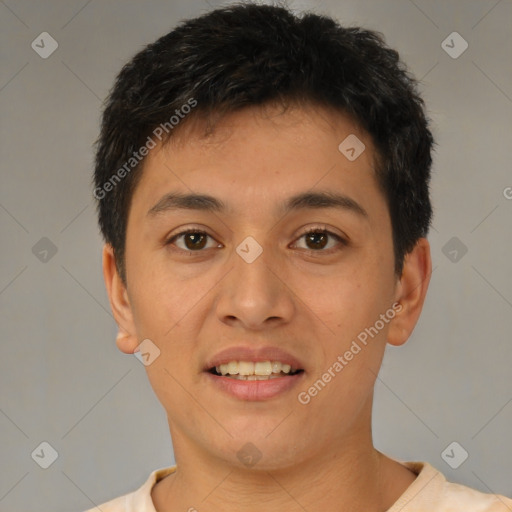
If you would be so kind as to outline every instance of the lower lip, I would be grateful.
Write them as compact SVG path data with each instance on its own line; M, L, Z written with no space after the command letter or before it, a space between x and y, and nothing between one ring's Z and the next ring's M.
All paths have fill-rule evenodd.
M248 401L260 401L273 398L288 391L296 385L303 377L304 371L294 375L266 380L259 380L249 381L236 379L222 376L218 376L208 372L204 372L212 384L228 394L238 399Z

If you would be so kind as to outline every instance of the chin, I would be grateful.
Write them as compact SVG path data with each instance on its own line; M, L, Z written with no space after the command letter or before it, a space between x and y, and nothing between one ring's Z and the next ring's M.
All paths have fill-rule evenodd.
M228 465L233 465L239 469L257 472L264 471L272 471L285 470L301 463L305 454L301 446L294 442L289 435L279 435L275 432L266 437L271 430L266 430L263 435L254 431L254 435L250 434L241 435L229 440L228 445L224 447L219 455ZM301 445L305 440L301 439Z

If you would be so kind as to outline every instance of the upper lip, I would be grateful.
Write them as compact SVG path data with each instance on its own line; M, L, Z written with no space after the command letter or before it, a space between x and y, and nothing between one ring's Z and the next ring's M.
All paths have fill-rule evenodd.
M256 347L252 346L237 346L227 348L219 352L209 359L206 364L204 370L207 371L214 367L234 361L250 361L254 362L273 361L278 361L285 364L289 364L294 369L304 369L304 365L295 357L279 347L271 346Z

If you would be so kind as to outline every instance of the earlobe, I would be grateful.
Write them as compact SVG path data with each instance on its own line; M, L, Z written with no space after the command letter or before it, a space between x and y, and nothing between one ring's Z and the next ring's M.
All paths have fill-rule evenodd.
M118 333L116 337L116 344L119 350L125 353L129 354L133 354L137 345L134 346L133 340L134 340L133 336L128 333L124 328L119 325L118 329Z
M387 339L388 343L395 346L403 345L407 340L412 332L418 320L423 307L430 280L431 272L431 262L430 247L426 238L420 238L413 249L405 256L402 274L397 285L395 299L401 305L401 309L397 312L389 327Z
M111 308L116 322L120 328L116 339L116 343L119 349L125 353L132 354L138 346L138 341L134 324L132 311L125 285L119 275L116 264L113 249L109 244L105 244L103 248L103 274Z

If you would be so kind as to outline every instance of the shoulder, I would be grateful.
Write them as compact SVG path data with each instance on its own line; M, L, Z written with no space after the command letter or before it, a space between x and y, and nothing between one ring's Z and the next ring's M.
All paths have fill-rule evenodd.
M442 495L443 505L454 510L464 510L470 512L512 512L512 499L500 495L483 493L463 485L454 483L446 482L444 486L444 490Z
M151 496L151 491L154 485L160 480L166 476L176 471L176 466L154 470L149 476L145 483L138 489L133 492L124 495L87 510L86 512L155 512Z
M500 495L484 493L463 485L447 481L443 474L426 462L401 462L405 466L418 475L416 479L388 512L395 512L399 510L403 512L454 512L458 511L471 512L512 512L512 499Z

